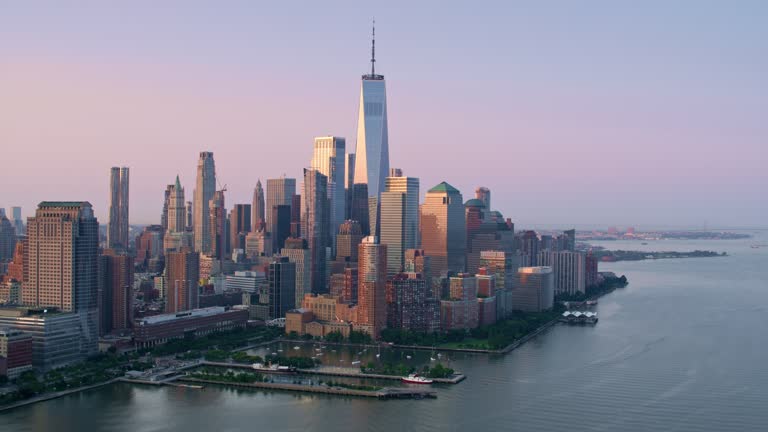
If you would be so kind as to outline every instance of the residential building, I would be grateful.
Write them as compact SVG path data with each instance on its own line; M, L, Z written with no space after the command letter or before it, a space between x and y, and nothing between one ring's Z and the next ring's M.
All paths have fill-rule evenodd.
M433 291L422 274L410 272L412 273L401 273L391 276L387 279L386 292L387 314L387 327L397 329L426 333L431 333L440 330L440 304L439 299L435 298Z
M195 309L198 307L199 296L198 283L200 279L200 254L197 252L192 252L188 250L176 252L169 252L166 257L165 282L165 294L166 302L165 309L167 313L175 313Z
M354 326L368 333L375 339L379 337L381 330L386 327L386 298L387 246L378 243L378 238L370 236L363 239L359 246L358 287L358 303L357 320Z
M512 302L515 309L528 312L539 312L553 308L554 296L554 281L552 267L538 266L536 267L523 267L519 268L513 283L514 288L512 291Z
M276 257L269 265L268 279L269 289L269 307L270 311L269 315L270 319L280 318L285 317L286 311L296 308L296 264L291 262L288 257Z
M330 244L330 237L329 202L327 196L327 177L316 170L304 169L304 192L302 196L303 210L303 236L307 239L310 252L311 293L325 293L329 292L326 259L326 249Z
M129 245L129 168L125 167L112 167L110 174L110 193L109 216L107 235L107 243L109 248L114 249L128 249Z
M11 379L15 379L24 372L32 369L32 360L33 354L32 336L21 331L11 328L5 327L0 329L0 359L5 364L4 373L0 370L0 375L4 375Z

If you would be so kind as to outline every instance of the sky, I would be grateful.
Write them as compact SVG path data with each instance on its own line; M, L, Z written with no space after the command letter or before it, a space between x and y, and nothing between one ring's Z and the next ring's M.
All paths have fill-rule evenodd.
M360 79L369 69L371 19L376 17L376 70L387 78L390 164L421 180L422 193L443 180L460 189L466 201L480 185L492 189L492 206L520 225L601 226L768 227L768 1L560 1L496 2L327 2L177 1L86 2L0 1L0 207L21 206L28 217L42 200L90 200L101 222L106 223L110 166L127 166L131 168L130 222L159 224L164 190L179 175L191 201L198 152L214 151L218 181L227 187L226 204L249 203L256 181L284 175L298 178L311 159L314 135L346 136L349 151L354 151Z

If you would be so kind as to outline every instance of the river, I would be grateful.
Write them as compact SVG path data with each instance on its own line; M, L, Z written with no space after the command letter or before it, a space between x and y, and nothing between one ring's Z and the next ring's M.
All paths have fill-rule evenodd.
M612 249L679 250L712 250L729 252L728 257L657 260L600 264L600 269L627 275L631 284L600 299L597 310L601 321L593 327L559 325L507 355L452 355L451 366L465 373L469 378L458 385L436 385L438 399L415 401L386 401L245 390L208 386L203 390L118 384L24 407L0 414L0 431L211 431L220 432L254 430L275 431L393 431L506 430L534 431L573 430L610 431L764 431L768 426L768 335L768 248L752 249L751 244L768 241L768 233L762 232L755 239L727 241L660 241L641 246L639 242L610 242L598 243Z

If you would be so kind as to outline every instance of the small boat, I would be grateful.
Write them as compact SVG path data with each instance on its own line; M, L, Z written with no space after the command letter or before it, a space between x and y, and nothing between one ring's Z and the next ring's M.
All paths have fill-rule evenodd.
M376 354L376 358L380 358L380 354Z
M351 364L354 365L358 365L362 362L358 360L354 361L352 361Z
M441 355L443 354L439 353L437 354L438 358L441 358L443 356Z
M411 374L406 377L401 378L402 381L407 383L420 384L429 384L433 383L433 380L423 377L420 376L416 374Z
M406 358L410 360L412 357L409 355L407 355Z
M281 349L276 350L279 352L283 352L283 350Z
M298 346L294 346L293 348L294 350L298 350L301 348Z
M430 361L436 361L436 358L432 357L430 357Z
M278 354L276 352L272 352L271 354L272 356L276 356Z

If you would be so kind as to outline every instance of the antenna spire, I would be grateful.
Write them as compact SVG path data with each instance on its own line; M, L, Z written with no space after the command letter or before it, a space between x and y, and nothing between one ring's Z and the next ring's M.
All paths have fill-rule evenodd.
M375 18L373 19L372 34L372 45L371 64L371 76L375 75Z

